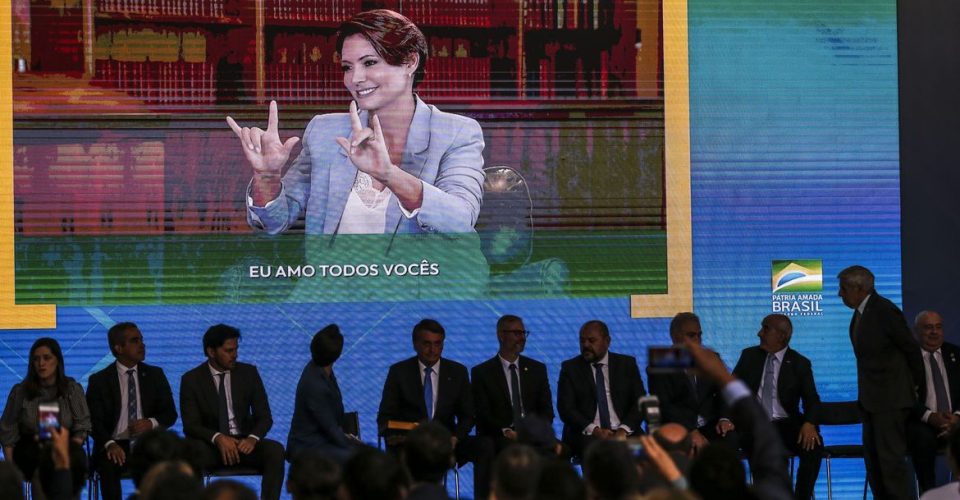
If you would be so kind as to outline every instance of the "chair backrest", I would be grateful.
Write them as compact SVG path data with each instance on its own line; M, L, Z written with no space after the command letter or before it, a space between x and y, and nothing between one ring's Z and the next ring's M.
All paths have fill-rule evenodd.
M862 422L861 415L859 410L857 401L845 401L843 402L822 402L819 407L818 411L819 415L819 423L822 425L847 425L858 424Z
M360 433L359 416L357 410L352 412L348 412L344 414L343 423L343 431L347 434L355 435L360 440Z

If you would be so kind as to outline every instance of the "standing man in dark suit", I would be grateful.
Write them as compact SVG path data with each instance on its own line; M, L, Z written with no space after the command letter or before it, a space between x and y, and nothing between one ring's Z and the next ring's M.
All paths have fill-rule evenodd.
M180 400L184 434L189 438L199 440L215 453L214 465L219 467L237 465L256 468L261 474L261 498L268 500L279 499L284 475L284 449L278 442L265 438L273 423L267 395L256 366L237 362L240 331L228 325L218 324L209 328L204 335L203 343L207 361L184 374L181 381Z
M499 348L496 356L474 367L471 372L472 385L476 410L476 421L479 451L476 463L476 475L484 474L485 478L477 478L480 484L489 486L491 469L494 457L510 444L517 442L517 433L521 419L531 414L551 425L554 417L551 393L546 366L540 362L521 355L529 333L520 317L513 315L504 315L498 320L496 328ZM478 498L485 498L488 489L476 492Z
M388 437L388 448L394 448L398 443L388 436L395 424L408 428L413 424L431 421L439 422L449 430L457 461L461 464L474 459L476 443L468 436L474 424L474 408L469 378L466 367L459 363L442 357L445 330L440 323L432 319L423 319L413 327L412 338L415 356L396 363L390 367L384 386L377 417L379 433ZM475 474L475 489L479 485Z
M690 433L693 449L696 453L710 442L721 442L735 451L739 446L738 438L731 421L722 417L723 402L721 394L721 387L709 379L700 376L697 371L670 373L654 373L648 368L649 383L651 394L659 398L662 423L676 423L685 427ZM698 316L691 312L682 312L675 315L670 324L670 336L674 346L682 346L688 341L702 345L702 330ZM713 355L719 357L715 352L707 350Z
M846 306L854 310L850 324L849 333L857 363L858 387L858 400L863 420L862 437L867 475L873 493L877 499L910 499L909 475L905 461L907 451L906 434L906 422L910 412L916 403L916 389L923 384L924 372L919 346L911 334L901 310L891 302L878 294L874 288L874 275L863 266L851 266L838 273L839 295Z
M938 450L946 445L946 435L960 424L960 347L944 341L943 319L936 311L923 311L915 318L914 331L921 347L925 374L925 383L921 386L918 409L907 423L907 438L921 494L936 486L935 461Z
M744 349L732 373L746 383L776 428L785 447L799 457L799 464L796 480L795 494L797 499L810 500L819 473L823 448L816 421L820 399L816 389L810 360L788 347L792 334L792 324L788 316L772 313L764 318L759 331L760 345ZM745 434L741 428L739 434L745 449L753 447L753 435ZM801 399L803 404L803 413L800 408Z
M575 456L581 456L589 443L596 439L623 438L641 431L642 416L637 403L638 399L646 394L635 357L610 352L611 337L607 325L600 320L590 320L582 326L579 333L581 355L562 362L558 385L558 412L564 424L562 439Z
M355 450L356 437L348 436L344 431L344 410L342 394L333 370L334 363L342 353L344 339L337 324L331 324L318 331L314 336L310 346L311 360L304 368L297 387L293 415L287 439L287 455L291 462L303 451L312 450L343 464Z
M162 369L145 363L145 347L142 334L136 324L124 321L111 327L108 332L108 343L116 361L100 371L90 376L86 398L90 411L94 444L93 460L100 479L100 489L104 500L117 500L121 498L120 476L126 469L127 460L131 450L131 442L147 430L171 427L178 417L169 384Z

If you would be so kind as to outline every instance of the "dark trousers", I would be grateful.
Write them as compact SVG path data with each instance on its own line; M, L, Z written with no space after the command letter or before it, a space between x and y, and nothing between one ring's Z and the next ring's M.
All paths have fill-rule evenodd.
M797 457L799 462L796 474L795 497L801 500L809 500L813 495L815 485L821 466L823 451L823 445L818 443L812 450L804 450L797 441L803 422L800 418L791 417L774 421L774 422L785 448L791 453Z
M906 500L912 498L909 480L909 474L905 458L907 453L906 424L909 410L904 409L881 412L869 412L861 408L861 414L863 421L862 437L867 478L876 500Z
M907 425L908 446L916 475L920 493L924 492L937 486L935 474L935 464L938 451L944 447L946 443L945 439L938 438L935 428L917 419L910 419Z
M260 498L264 500L276 500L280 498L284 477L284 447L279 443L269 439L261 438L252 452L248 455L240 453L240 458L238 466L243 467L253 468L259 471L261 475L261 485ZM212 449L213 457L212 462L206 467L220 468L225 467L218 448L213 443L206 441L206 446Z
M93 458L93 462L99 477L99 482L101 497L105 500L118 500L122 498L121 483L122 476L127 470L127 463L129 463L131 453L130 440L118 440L114 442L125 452L126 461L123 466L117 465L108 459L105 448L100 447L94 451Z

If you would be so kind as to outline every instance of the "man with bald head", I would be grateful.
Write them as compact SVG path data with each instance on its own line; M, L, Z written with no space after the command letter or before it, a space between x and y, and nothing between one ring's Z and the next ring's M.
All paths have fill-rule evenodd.
M796 477L795 498L806 500L811 498L821 464L822 440L817 429L817 413L820 401L816 388L810 360L788 346L792 336L792 323L787 315L771 314L764 318L757 334L760 340L759 345L744 349L733 371L734 375L742 379L756 396L758 401L776 428L786 448L799 457L799 464ZM749 450L753 440L749 434L743 434L741 442L742 446Z
M936 486L935 471L935 459L938 449L946 445L946 434L960 425L960 347L944 341L943 319L936 311L922 311L916 318L914 325L914 333L922 350L925 375L925 382L921 387L917 413L907 422L907 436L912 459L921 493Z
M637 403L638 399L646 394L635 357L610 352L611 336L606 324L598 320L590 320L582 326L579 333L579 342L581 354L562 363L559 377L557 409L563 424L563 441L575 456L581 456L589 443L598 439L620 439L641 431L642 416Z
M858 384L858 401L863 422L862 438L868 481L876 498L904 499L912 498L909 474L904 458L907 452L906 423L911 412L915 407L917 390L924 382L924 369L919 346L913 337L900 309L889 300L879 295L874 288L874 276L870 270L861 266L851 266L838 273L839 295L845 305L855 311L850 322L849 335L856 360Z

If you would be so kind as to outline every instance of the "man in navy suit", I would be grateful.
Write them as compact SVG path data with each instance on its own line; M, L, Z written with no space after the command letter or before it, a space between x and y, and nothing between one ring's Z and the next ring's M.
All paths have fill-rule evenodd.
M849 334L856 360L858 380L858 401L863 421L862 437L868 481L876 498L905 499L911 498L908 470L904 458L907 453L906 422L915 406L917 390L924 382L924 368L919 346L913 337L900 309L890 301L877 293L874 287L874 275L863 266L851 266L838 273L839 295L846 306L855 311L850 321Z
M337 324L331 324L318 331L314 336L310 345L311 360L304 368L296 391L294 411L288 435L286 450L288 459L292 462L298 454L306 450L313 450L342 464L348 459L355 449L356 438L347 435L344 431L344 410L342 394L333 369L334 364L342 352L344 339Z
M788 316L773 313L764 318L759 331L760 345L744 349L732 373L746 383L776 428L785 447L799 457L795 492L796 498L806 500L811 498L820 468L823 446L817 427L817 413L820 401L816 388L810 361L788 346L792 333L792 324ZM741 429L742 445L749 450L754 444L754 437ZM803 404L802 413L800 407L801 399Z
M698 452L709 443L719 442L734 450L739 446L737 434L731 421L722 417L723 405L721 394L721 387L712 381L701 376L695 370L673 373L655 373L648 368L649 384L651 394L659 397L661 414L663 423L676 423L683 426L689 431L694 451ZM680 346L689 341L702 346L702 330L699 317L691 312L682 312L675 315L670 324L670 336L674 346ZM707 350L713 355L719 357L715 352Z
M596 439L620 439L641 431L642 416L637 403L639 398L646 394L635 357L610 352L611 336L606 324L598 320L590 320L582 326L579 333L581 355L562 362L559 378L557 410L564 425L562 439L575 456L581 456L589 443Z
M960 424L960 347L944 341L943 319L936 311L922 311L915 319L914 332L921 346L925 373L925 382L921 387L917 412L907 422L907 436L912 459L921 493L937 486L935 475L935 459L938 450L946 445L945 436Z
M87 400L90 411L94 444L94 465L99 473L102 496L105 500L122 499L120 481L121 475L126 468L132 441L148 430L171 427L178 417L169 384L162 369L145 363L145 345L142 334L136 324L124 321L111 327L108 332L108 343L117 361L89 377Z
M476 410L476 422L480 453L477 458L475 474L486 476L477 480L483 486L490 485L490 473L494 457L510 444L517 442L517 433L521 419L527 416L535 416L551 426L554 416L551 393L546 366L540 362L522 355L528 335L522 319L514 315L504 315L498 320L496 328L499 350L494 357L474 367L471 372L472 385ZM485 498L489 489L474 492L478 498Z
M200 441L215 454L214 466L239 466L256 468L261 474L261 499L276 500L280 496L284 474L284 450L280 443L266 438L273 422L267 394L256 366L237 362L240 331L232 326L218 324L209 328L202 339L207 360L184 374L181 379L180 404L185 437Z
M458 463L464 463L473 459L475 454L475 443L468 436L474 424L474 409L469 377L465 365L442 357L445 330L440 323L432 319L423 319L413 327L412 338L415 356L393 364L390 368L384 385L377 417L379 433L388 438L388 447L392 449L401 441L391 434L396 426L406 427L428 421L437 421L452 433L452 442Z

